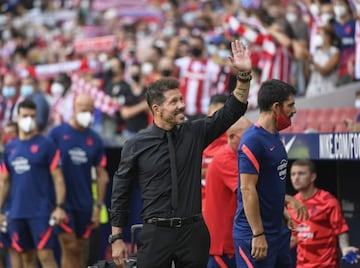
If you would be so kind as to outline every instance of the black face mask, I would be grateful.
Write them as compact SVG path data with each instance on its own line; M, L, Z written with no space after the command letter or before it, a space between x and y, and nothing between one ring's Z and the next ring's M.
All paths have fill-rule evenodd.
M139 74L134 74L136 75L131 75L131 79L136 82L139 82L141 77L140 76Z
M191 54L195 57L200 57L202 54L202 49L201 49L197 47L192 47L191 50Z
M167 77L171 75L172 71L169 69L163 69L165 70L161 70L161 75L165 77Z

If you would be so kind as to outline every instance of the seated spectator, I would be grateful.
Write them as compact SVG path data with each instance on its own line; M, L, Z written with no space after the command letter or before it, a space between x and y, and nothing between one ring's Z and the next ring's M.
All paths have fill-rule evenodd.
M360 130L360 90L357 90L355 94L355 104L354 102L355 107L359 112L356 119L356 122L352 119L349 118L345 120L345 124L346 124L349 131L354 132L359 132Z
M321 41L313 56L310 56L309 61L311 70L311 74L306 93L306 97L321 95L335 90L335 86L337 79L337 67L339 63L340 59L340 53L338 47L336 46L338 39L331 25L326 25L321 28L319 37Z

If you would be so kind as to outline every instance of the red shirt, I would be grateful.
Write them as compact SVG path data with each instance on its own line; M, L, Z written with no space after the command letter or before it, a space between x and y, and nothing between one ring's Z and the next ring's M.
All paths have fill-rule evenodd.
M308 210L310 218L306 221L299 222L296 218L296 212L288 207L290 215L297 227L296 233L292 234L297 236L297 268L332 268L339 267L337 237L341 234L348 231L348 227L342 214L340 205L337 199L328 192L320 189L310 198L306 199L302 199L299 193L295 195L295 198L304 203Z
M232 234L234 216L237 208L237 199L236 192L238 184L238 169L237 152L227 144L219 148L219 149L208 168L206 176L206 186L205 190L206 194L206 200L204 212L204 218L210 233L210 255L234 255L234 248Z
M208 166L212 160L212 159L217 152L219 148L226 144L227 144L227 136L225 132L223 135L219 137L215 140L209 145L207 146L203 152L202 161L202 168L208 168ZM205 205L205 188L206 182L204 178L202 181L202 207L204 211Z

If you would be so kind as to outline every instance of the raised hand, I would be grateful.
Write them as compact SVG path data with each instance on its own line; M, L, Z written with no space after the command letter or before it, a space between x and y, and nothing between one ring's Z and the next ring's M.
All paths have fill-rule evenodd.
M231 67L237 72L242 72L251 71L252 67L250 55L251 54L247 46L245 46L238 40L234 40L236 41L231 42L232 56L229 56L229 59L232 65Z

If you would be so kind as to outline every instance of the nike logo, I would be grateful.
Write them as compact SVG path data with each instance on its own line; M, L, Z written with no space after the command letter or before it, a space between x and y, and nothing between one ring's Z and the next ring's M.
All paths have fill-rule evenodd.
M273 146L269 148L271 152L272 151L275 149L275 146Z
M293 136L285 145L285 149L287 153L289 152L291 148L295 141L296 137L297 136Z

